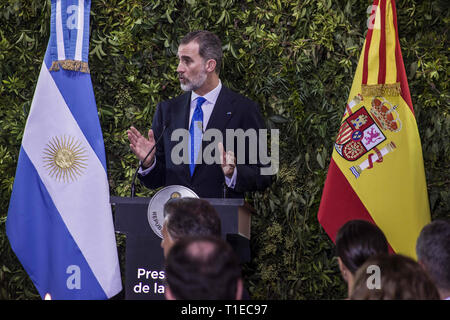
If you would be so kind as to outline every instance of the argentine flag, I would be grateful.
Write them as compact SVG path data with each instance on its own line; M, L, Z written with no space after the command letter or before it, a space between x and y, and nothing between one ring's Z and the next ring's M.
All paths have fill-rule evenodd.
M107 299L119 293L122 288L109 195L104 146L88 65L90 0L51 0L51 35L35 91L22 142L9 208L6 226L7 234L12 248L32 280L43 299L48 292L53 299Z

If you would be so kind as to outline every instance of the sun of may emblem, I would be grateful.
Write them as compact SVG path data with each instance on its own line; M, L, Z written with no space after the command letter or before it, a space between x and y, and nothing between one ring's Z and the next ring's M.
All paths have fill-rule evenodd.
M44 154L43 159L46 167L49 171L49 175L57 181L70 182L77 180L77 177L81 176L87 166L87 154L85 149L81 146L81 142L77 141L74 137L53 137L52 140L47 143L47 146L44 150Z

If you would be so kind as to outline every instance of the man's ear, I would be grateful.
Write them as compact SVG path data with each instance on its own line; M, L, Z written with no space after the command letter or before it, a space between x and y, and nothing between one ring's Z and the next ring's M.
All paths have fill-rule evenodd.
M242 300L243 290L243 283L242 278L239 278L237 282L236 296L236 300Z
M209 72L215 72L215 69L217 64L215 60L213 59L209 59L206 63L206 71Z
M165 287L165 296L166 300L176 300L176 299L173 295L171 291L169 286L167 284Z

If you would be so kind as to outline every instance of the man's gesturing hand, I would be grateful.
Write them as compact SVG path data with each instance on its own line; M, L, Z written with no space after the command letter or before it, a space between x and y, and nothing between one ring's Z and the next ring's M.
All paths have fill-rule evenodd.
M225 176L229 178L231 178L233 175L236 165L236 159L233 152L232 151L224 152L224 148L223 144L219 142L218 145L221 161L221 166Z
M141 134L137 129L132 126L127 132L128 138L130 142L130 147L133 152L138 158L142 162L152 147L155 145L155 141L153 131L150 129L148 133L148 139L141 135ZM153 164L156 147L141 166L149 167Z

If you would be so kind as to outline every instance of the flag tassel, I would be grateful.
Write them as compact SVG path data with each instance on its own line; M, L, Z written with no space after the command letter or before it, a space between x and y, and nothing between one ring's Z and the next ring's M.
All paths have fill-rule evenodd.
M53 61L51 66L49 70L52 71L59 71L61 66L64 70L79 71L85 73L90 73L90 70L87 62L74 60L59 60L57 61Z
M365 96L399 96L401 93L401 87L399 82L391 84L375 84L371 85L363 84L362 87L362 95Z

